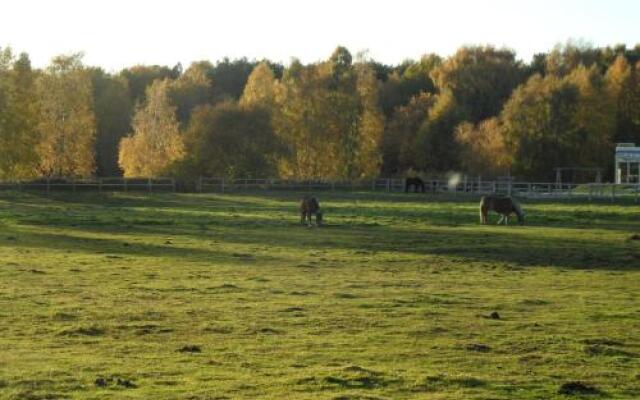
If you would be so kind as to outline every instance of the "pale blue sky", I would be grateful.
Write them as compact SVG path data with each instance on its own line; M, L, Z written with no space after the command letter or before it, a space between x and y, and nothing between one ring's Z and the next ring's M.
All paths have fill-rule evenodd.
M385 1L367 0L232 0L216 1L194 0L111 0L107 1L75 0L11 0L1 5L0 46L28 52L36 66L43 66L55 54L85 51L85 63L114 70L140 63L173 65L178 62L188 65L191 61L203 59L214 61L226 57L266 58L287 63L294 55L306 63L326 58L337 45L346 45L354 54L365 49L374 59L387 63L398 63L407 58L417 58L423 53L432 52L447 56L464 44L490 44L513 48L520 58L528 62L534 53L550 50L556 44L575 38L599 46L622 43L632 46L640 42L640 0L513 0L443 0L439 1L399 0Z

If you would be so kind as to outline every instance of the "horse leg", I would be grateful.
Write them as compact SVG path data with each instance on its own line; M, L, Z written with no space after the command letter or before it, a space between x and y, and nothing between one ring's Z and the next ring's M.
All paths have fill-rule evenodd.
M481 206L480 209L480 214L481 224L487 224L488 222L488 208L484 206Z
M311 220L311 216L309 212L304 212L302 213L301 224L304 226L310 226Z
M301 212L300 224L303 225L305 224L305 218L306 220L305 212Z

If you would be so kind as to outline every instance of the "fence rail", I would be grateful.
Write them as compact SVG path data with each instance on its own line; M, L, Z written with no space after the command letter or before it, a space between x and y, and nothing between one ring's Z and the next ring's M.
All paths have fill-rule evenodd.
M289 190L302 191L358 191L401 192L405 190L404 179L384 178L361 181L299 181L275 179L233 179L201 177L195 182L187 182L165 177L139 178L106 177L90 179L50 178L18 182L0 182L0 190L39 191L48 193L52 191L83 192L126 192L130 191L161 192L192 191L203 193L214 192L231 192L257 190L285 191ZM489 180L463 178L455 181L440 179L425 179L425 193L476 194L501 194L529 198L581 198L589 200L606 199L613 201L620 198L633 198L636 202L640 202L640 183L628 184L617 184L597 183L581 184L538 182L522 182L506 180Z
M87 192L98 191L96 192L135 191L160 192L176 192L176 181L172 178L131 178L109 177L107 178L85 179L59 178L46 178L30 181L0 182L0 190L16 190L20 191L27 190L43 191L47 193L54 191Z

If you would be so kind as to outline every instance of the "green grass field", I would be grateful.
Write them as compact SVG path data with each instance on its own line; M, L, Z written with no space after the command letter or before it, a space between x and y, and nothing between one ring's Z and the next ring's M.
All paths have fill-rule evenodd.
M0 399L459 399L640 398L640 239L640 206L632 205L524 202L528 226L479 226L476 200L401 194L319 193L328 226L308 229L298 225L297 193L191 194L34 195L0 192Z

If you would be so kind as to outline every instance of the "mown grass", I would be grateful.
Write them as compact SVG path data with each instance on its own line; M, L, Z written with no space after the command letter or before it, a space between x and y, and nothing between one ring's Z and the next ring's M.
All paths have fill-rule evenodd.
M0 399L455 399L640 398L640 239L640 207L632 205L525 202L528 226L479 226L476 201L410 194L321 193L327 226L317 229L298 226L297 193L201 195L186 194L38 195L3 193L0 197Z

